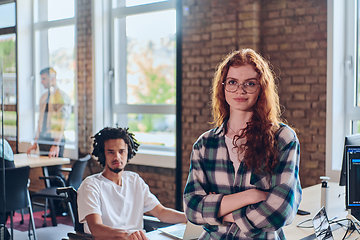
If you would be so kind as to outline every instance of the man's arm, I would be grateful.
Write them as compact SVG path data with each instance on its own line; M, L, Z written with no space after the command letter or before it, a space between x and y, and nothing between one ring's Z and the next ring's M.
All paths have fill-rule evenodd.
M162 204L158 204L157 206L150 211L148 212L155 217L157 217L160 221L168 223L183 223L187 222L187 220L184 213L173 209L164 207Z
M52 105L54 112L55 110L55 118L52 119L52 122L56 125L51 127L56 126L56 131L57 133L55 137L54 135L54 142L52 146L49 151L49 157L58 157L60 148L61 141L63 138L65 127L67 122L70 117L71 111L71 105L70 103L71 101L67 94L57 89L56 93L52 96L53 100L53 107ZM52 129L53 132L55 129Z
M30 152L37 149L37 142L40 132L40 128L38 123L37 129L35 135L34 142L27 150L27 154L28 154L32 153Z
M103 224L101 217L99 214L90 214L85 217L86 220L92 235L95 240L100 239L98 240L107 239L111 240L114 239L135 240L149 240L146 236L144 232L140 230L132 232L126 230L109 227Z

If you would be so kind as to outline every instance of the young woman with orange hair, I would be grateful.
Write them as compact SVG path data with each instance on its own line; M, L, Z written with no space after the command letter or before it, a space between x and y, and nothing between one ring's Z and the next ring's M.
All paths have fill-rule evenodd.
M220 63L214 77L212 93L212 103L215 128L202 134L193 146L189 176L184 193L184 209L188 220L196 224L204 225L205 230L199 239L286 239L282 230L283 226L291 223L295 216L301 200L301 187L298 172L299 168L300 146L295 132L280 119L280 112L279 99L275 84L274 75L269 66L268 62L252 49L243 49L231 53Z

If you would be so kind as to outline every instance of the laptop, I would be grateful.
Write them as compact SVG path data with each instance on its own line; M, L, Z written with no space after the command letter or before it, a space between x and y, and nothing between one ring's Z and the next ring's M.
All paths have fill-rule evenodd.
M203 231L202 225L195 225L188 221L186 224L184 223L177 224L162 228L158 228L158 230L162 232L162 233L175 239L185 240L198 239L204 230Z
M329 222L324 205L315 215L312 219L313 225L315 231L315 235L317 240L334 240L331 228Z

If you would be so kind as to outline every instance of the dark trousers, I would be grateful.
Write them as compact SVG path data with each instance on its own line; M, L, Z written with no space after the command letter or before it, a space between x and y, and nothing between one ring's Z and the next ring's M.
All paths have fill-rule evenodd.
M49 166L47 167L49 176L58 176L64 180L65 182L65 179L61 171L61 169L62 165L56 165L54 166ZM48 156L50 149L53 145L50 145L54 140L55 139L49 139L48 137L47 141L49 141L49 145L48 144L39 144L40 155L47 156ZM56 209L56 212L61 213L65 211L65 209L63 205L60 200L53 200L55 209ZM56 179L52 179L51 181L50 179L50 186L53 187L63 187L61 181ZM63 157L65 139L62 139L61 143L59 146L59 152L58 157ZM43 169L43 175L44 173L44 167Z
M50 176L58 176L65 180L65 179L61 171L61 169L62 165L56 165L54 166L49 166L47 167L49 175ZM40 155L46 156L49 154L50 148L54 145L43 144L39 144ZM59 147L60 148L59 152L58 157L63 157L65 139L62 139L61 143ZM51 186L62 186L61 182L60 182L57 180L51 180L50 183ZM54 141L54 139L45 139L49 141Z

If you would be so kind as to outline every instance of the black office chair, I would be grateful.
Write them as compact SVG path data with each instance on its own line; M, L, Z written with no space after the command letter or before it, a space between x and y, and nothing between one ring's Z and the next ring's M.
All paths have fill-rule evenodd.
M14 161L10 161L5 159L5 164L4 162L5 168L15 168L15 166ZM0 158L0 167L1 169L3 163L3 159L1 156ZM1 144L0 146L1 148Z
M40 177L38 178L43 179L57 179L62 182L63 187L70 186L77 190L83 179L82 180L83 175L87 162L91 159L91 155L86 155L86 156L75 161L72 167L66 182L58 176ZM58 195L56 191L58 187L49 187L41 190L37 192L32 195L32 199L39 198L45 198L45 210L43 227L46 227L46 221L47 205L48 199L51 200L65 200L66 196L65 193ZM57 225L56 219L56 215L54 211L54 206L50 200L50 213L52 221L52 225L55 226ZM75 221L73 212L69 202L68 204L69 212L71 216L73 224L75 225Z
M5 164L5 168L14 168L16 167L14 163L14 161L12 161L5 159L4 166ZM23 224L24 222L24 212L22 208L21 211L21 219L20 224ZM2 167L3 163L3 159L4 158L0 157L0 168ZM1 148L1 143L0 146ZM30 180L29 181L30 183Z
M56 192L58 195L64 194L67 196L65 200L68 204L69 203L72 209L74 215L74 219L75 223L74 224L74 228L75 232L69 232L68 235L68 239L71 240L84 240L93 239L91 235L84 232L83 223L82 225L79 221L78 213L77 200L77 191L72 187L65 187L61 188L58 188Z
M33 234L33 238L36 240L35 223L34 223L32 207L29 193L28 188L28 182L30 167L26 166L27 167L13 168L9 168L5 169L5 182L6 186L5 187L6 211L10 211L11 229L11 239L13 239L13 215L14 211L25 208L29 208L30 217L29 226L29 239L31 238L30 227L32 227ZM4 206L3 197L4 192L2 184L0 184L0 206ZM3 171L4 170L0 169L0 179L4 178L3 177Z

